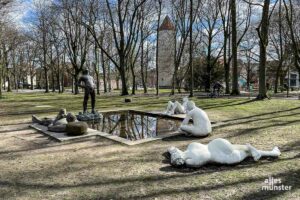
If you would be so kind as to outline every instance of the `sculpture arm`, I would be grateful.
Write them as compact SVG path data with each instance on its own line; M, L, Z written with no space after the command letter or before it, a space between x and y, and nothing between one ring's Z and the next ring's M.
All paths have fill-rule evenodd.
M84 88L86 88L86 86L81 84L81 82L85 82L84 81L83 77L80 77L78 81L79 82L74 83L79 87Z
M191 111L190 113L189 111L186 115L185 119L183 120L182 125L187 125L188 124L190 119L191 119L192 115Z

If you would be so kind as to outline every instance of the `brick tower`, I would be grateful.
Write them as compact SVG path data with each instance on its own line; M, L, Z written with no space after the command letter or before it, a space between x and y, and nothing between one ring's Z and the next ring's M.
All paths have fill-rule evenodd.
M171 88L172 84L172 80L174 72L174 68L175 40L175 28L173 24L168 16L166 16L161 25L159 28L159 32L158 51L158 70L159 74L158 75L159 87L162 88Z

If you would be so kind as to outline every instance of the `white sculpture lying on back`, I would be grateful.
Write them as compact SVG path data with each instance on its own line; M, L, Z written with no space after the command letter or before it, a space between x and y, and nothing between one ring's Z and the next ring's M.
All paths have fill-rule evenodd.
M201 109L195 106L195 103L192 101L188 101L187 106L187 114L181 125L179 129L189 135L200 136L205 136L209 134L212 130L211 125L211 123L206 113ZM190 125L188 124L190 120L191 118L193 121L193 125Z
M249 144L243 145L232 145L229 141L219 138L212 141L207 145L199 143L192 143L188 145L187 150L183 152L177 148L173 147L169 148L168 151L171 156L171 165L178 166L186 164L186 166L193 167L199 167L204 165L208 163L231 164L235 164L241 162L247 157L252 157L255 161L259 160L262 156L264 157L268 156L269 157L278 157L281 153L278 147L274 147L272 151L264 151L258 150Z
M184 97L183 99L183 103L181 104L177 101L174 102L170 101L168 102L167 109L164 113L168 115L180 114L184 114L186 113L186 109L188 100L188 97Z

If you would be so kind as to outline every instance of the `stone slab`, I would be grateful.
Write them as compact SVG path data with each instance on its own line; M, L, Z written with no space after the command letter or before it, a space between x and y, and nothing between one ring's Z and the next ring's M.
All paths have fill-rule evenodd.
M182 133L176 131L171 133L167 135L154 137L155 138L148 138L135 141L126 140L126 139L113 135L103 132L92 129L88 129L88 133L84 135L78 136L67 136L66 133L61 133L48 131L46 126L44 126L37 124L32 124L28 126L30 127L37 130L50 137L60 142L63 142L75 140L82 139L90 137L102 137L131 146L131 145L135 145L144 143L161 139L178 135L181 135Z
M93 129L88 129L88 133L80 136L68 136L67 133L55 132L48 131L48 128L45 126L37 124L31 124L29 127L33 128L52 138L57 140L61 142L75 140L91 137L96 136L98 135L98 131Z

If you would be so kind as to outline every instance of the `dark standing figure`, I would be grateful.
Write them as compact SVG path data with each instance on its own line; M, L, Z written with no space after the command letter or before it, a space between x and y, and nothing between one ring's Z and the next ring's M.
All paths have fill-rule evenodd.
M89 95L91 95L91 99L92 113L95 114L95 85L93 77L89 75L89 72L86 68L84 71L83 69L82 75L79 79L77 85L80 87L84 88L85 90L83 105L83 112L86 113L87 111L87 104L89 97ZM81 82L84 82L84 85L81 85Z
M214 95L219 96L220 94L220 92L223 87L219 82L216 82L213 87L213 91Z

